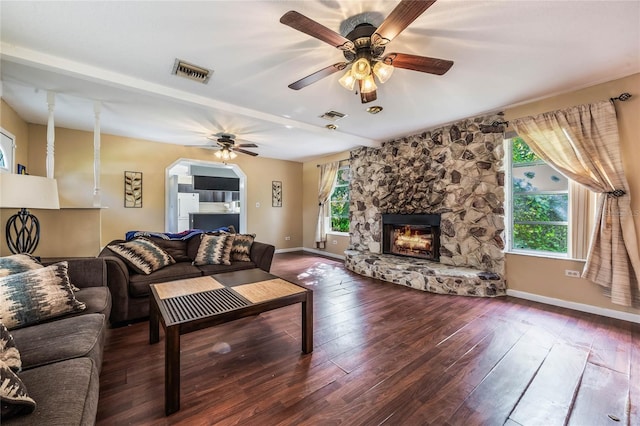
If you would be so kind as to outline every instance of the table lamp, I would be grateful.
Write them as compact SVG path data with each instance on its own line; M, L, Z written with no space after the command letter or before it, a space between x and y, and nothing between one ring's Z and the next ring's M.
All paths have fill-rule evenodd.
M9 249L13 253L33 253L38 245L40 236L40 225L38 219L27 209L60 209L56 180L38 176L4 173L0 173L0 208L16 208L21 209L9 218L6 225L6 238Z

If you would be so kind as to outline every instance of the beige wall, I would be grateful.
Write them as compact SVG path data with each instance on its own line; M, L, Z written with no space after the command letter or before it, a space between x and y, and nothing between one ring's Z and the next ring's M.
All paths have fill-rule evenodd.
M624 92L630 92L635 96L625 102L616 102L623 160L626 176L629 182L632 210L635 219L636 229L640 231L640 165L640 151L637 147L640 130L640 93L636 93L640 85L640 73L631 76L591 87L585 89L506 109L505 114L507 120L528 116L581 104L590 103L615 97ZM507 281L509 289L526 292L548 297L605 308L640 314L640 309L628 309L611 303L608 298L601 293L599 286L582 279L565 277L565 269L582 270L583 262L577 261L552 259L510 254L506 257Z
M123 238L128 230L164 231L165 223L165 184L166 168L180 158L211 161L213 157L210 150L194 148L103 134L101 138L101 192L103 209L92 209L93 185L93 133L56 127L55 158L55 177L58 181L61 210L36 213L42 220L41 242L35 254L42 256L93 256L112 239ZM273 244L278 248L300 247L302 243L302 163L241 155L234 161L247 176L247 232L256 234L257 240ZM46 126L30 124L28 128L29 144L29 173L46 176ZM123 171L143 171L143 207L136 209L123 207ZM283 208L271 207L271 180L283 181Z
M318 164L322 164L334 161L349 159L349 151L339 153L315 159L316 160L304 163L303 168L303 196L302 217L304 233L303 238L303 247L309 249L315 249L315 236L318 214L318 193L319 171ZM349 242L349 237L340 235L329 235L326 249L320 251L339 256L344 256L344 251L348 248Z

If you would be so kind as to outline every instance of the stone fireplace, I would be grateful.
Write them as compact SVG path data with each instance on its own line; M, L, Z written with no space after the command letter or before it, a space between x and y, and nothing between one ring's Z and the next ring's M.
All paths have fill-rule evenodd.
M504 269L504 205L503 138L502 129L492 123L503 120L500 113L465 120L440 128L383 143L379 148L364 147L351 151L350 216L350 246L346 254L345 266L356 272L388 281L438 293L490 296L505 294ZM407 236L405 231L389 225L385 218L404 218L414 214L439 216L439 227L432 225L408 232L408 237L418 236L418 242L423 248L415 258L415 248L395 250L386 239L394 234ZM410 245L410 241L405 241L400 246Z
M440 214L412 214L408 215L386 214L382 214L382 253L439 261L440 233Z

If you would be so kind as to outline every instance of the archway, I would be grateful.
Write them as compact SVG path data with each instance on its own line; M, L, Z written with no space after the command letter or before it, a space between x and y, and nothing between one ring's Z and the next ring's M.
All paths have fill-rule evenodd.
M178 229L178 194L181 188L188 188L189 184L193 185L193 175L239 179L239 187L233 203L229 203L225 200L206 201L200 204L208 212L199 212L199 215L224 213L224 209L229 209L228 204L233 204L234 210L225 213L238 214L239 233L245 233L247 225L246 213L247 207L246 175L237 164L225 164L217 162L180 158L166 168L165 201L165 232L178 232L184 229Z

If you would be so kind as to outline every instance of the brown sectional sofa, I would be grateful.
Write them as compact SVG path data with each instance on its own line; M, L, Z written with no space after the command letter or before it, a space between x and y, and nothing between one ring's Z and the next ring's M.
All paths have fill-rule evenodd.
M94 425L96 420L99 391L99 376L101 369L106 332L111 308L111 299L107 284L106 262L102 259L96 258L68 259L70 281L81 290L75 292L75 297L87 306L84 311L55 318L39 324L11 330L15 344L19 351L23 369L18 375L25 385L31 398L36 401L36 408L33 413L1 420L1 425L45 425L49 426Z
M185 240L169 240L157 237L147 237L170 254L177 263L162 268L147 275L137 273L130 267L121 258L108 248L108 245L125 242L122 240L115 240L109 243L99 254L99 258L106 261L109 288L111 292L113 303L111 314L111 324L115 326L122 325L132 321L147 318L149 314L149 298L150 290L149 285L163 282L211 275L226 272L255 268L259 268L269 272L275 250L275 246L255 241L251 244L250 257L251 261L232 261L230 265L193 265L200 243L200 234Z

